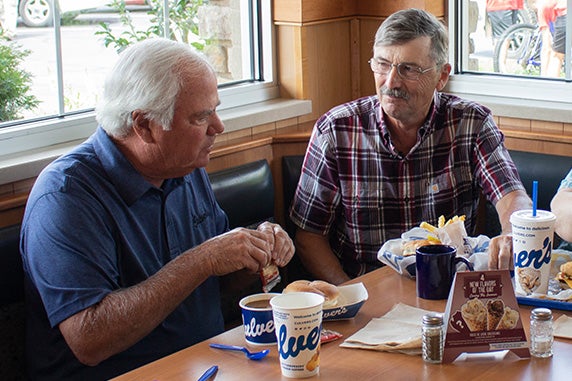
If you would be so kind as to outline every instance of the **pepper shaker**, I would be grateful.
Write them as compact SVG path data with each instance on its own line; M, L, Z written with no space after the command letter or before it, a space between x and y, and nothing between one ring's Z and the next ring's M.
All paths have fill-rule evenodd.
M432 363L441 363L443 354L443 318L441 314L435 313L429 313L423 316L422 325L422 357L425 362Z
M553 328L552 313L550 309L546 308L537 308L532 310L530 318L530 340L531 344L530 347L531 355L542 358L552 357L553 353L552 349L553 341Z

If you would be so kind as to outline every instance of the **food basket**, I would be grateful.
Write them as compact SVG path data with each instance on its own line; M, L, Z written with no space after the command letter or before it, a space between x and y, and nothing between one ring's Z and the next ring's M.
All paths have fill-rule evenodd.
M425 229L417 227L402 234L401 238L386 241L380 249L377 256L379 261L392 268L400 274L411 278L415 278L415 255L405 256L402 255L402 242L410 240L420 240L428 238L429 232ZM459 254L460 250L458 250L458 254L467 258L473 265L476 270L483 270L487 268L487 250L490 239L486 236L480 235L476 237L464 237L464 246L461 254Z
M328 321L350 319L356 316L357 313L368 298L368 293L363 283L357 283L348 285L340 286L338 288L340 292L340 297L343 302L342 305L326 309L323 310L323 320Z

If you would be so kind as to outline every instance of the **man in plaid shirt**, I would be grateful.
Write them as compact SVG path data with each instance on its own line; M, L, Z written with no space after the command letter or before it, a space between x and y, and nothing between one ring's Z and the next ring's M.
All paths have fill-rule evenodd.
M478 201L481 191L496 207L502 226L502 235L491 239L489 266L494 269L511 267L512 245L509 217L513 211L531 207L531 201L525 191L513 162L503 144L504 137L496 125L489 110L481 105L440 92L447 82L451 67L447 60L448 32L435 17L424 11L410 9L396 12L382 24L376 34L371 65L377 89L377 95L362 98L333 108L316 122L306 154L298 187L289 215L298 228L296 236L297 251L304 265L314 277L338 284L381 266L376 254L385 241L395 238L424 221L435 223L440 216L466 215L466 227L469 234L474 233Z

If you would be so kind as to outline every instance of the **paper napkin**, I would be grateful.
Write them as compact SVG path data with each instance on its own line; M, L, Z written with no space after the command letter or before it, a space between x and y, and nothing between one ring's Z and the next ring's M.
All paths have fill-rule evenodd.
M372 319L366 326L345 340L340 346L348 348L357 348L381 351L388 351L399 352L409 354L421 354L421 340L422 318L425 314L431 312L401 303L397 303L388 313L381 317Z
M557 337L568 338L572 338L572 318L565 315L561 315L554 323L554 336Z

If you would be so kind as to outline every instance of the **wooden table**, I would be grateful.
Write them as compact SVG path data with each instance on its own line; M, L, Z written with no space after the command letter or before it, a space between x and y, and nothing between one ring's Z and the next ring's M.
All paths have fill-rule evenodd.
M572 375L572 340L556 338L554 344L554 357L547 359L512 359L500 361L474 361L450 364L427 364L418 356L338 347L343 339L322 345L319 375L309 379L338 380L460 380L464 381L475 380L562 380ZM243 327L239 326L210 339L129 372L115 379L119 381L135 380L139 381L196 380L206 369L215 364L220 367L215 381L232 380L292 380L281 376L279 361L276 346L270 346L271 352L263 361L250 361L240 352L223 351L210 348L209 343L213 342L236 345L245 345ZM444 312L445 301L424 300L416 297L415 281L401 276L387 266L349 282L363 282L369 292L369 298L354 319L334 322L324 322L324 328L335 330L348 337L366 325L372 318L384 315L396 304L400 302L423 309ZM521 317L527 337L529 332L529 319L531 307L520 306ZM572 315L568 312L553 310L555 320L563 313Z

